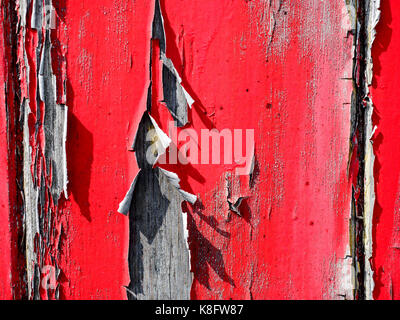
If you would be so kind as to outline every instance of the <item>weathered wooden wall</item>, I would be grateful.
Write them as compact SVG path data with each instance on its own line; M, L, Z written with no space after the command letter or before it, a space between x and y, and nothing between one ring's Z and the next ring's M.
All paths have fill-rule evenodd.
M374 106L373 125L377 127L373 137L374 149L376 156L374 171L376 190L376 201L374 213L373 244L373 258L371 262L375 271L374 278L375 286L374 299L400 299L399 252L399 243L400 239L399 226L399 179L400 168L398 160L400 156L400 145L398 140L400 133L398 126L400 120L399 99L398 91L400 79L397 69L400 65L398 54L400 46L400 3L396 1L381 1L382 16L377 27L377 35L372 52L374 64L374 76L371 91L371 95Z
M0 298L63 299L360 299L397 298L398 203L396 78L399 7L396 1L381 0L382 14L373 46L373 34L379 18L379 1L261 0L220 1L146 0L1 0L0 50L0 255L5 257L0 263ZM165 144L169 152L186 144L177 135L201 136L203 130L254 130L254 143L242 146L254 155L251 169L240 175L237 164L163 164L145 161L147 146ZM150 142L144 138L154 128Z

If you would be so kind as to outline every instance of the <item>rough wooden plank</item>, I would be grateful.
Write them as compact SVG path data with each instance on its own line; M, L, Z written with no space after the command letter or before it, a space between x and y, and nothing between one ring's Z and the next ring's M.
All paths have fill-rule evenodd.
M377 233L389 231L392 224L385 220L383 230L372 217L374 190L372 172L372 146L367 139L374 129L371 122L358 122L354 102L360 107L366 95L361 90L371 73L370 64L364 65L360 83L356 83L359 47L364 48L355 19L362 17L352 1L283 0L221 1L142 0L66 1L12 1L20 20L14 34L18 60L20 121L23 150L20 176L23 180L25 247L28 297L38 299L160 299L350 299L363 297L357 292L372 294L372 269L368 269L372 248L372 235L378 240L373 258L378 265L391 271L389 279L375 272L379 295L395 277L394 258L386 265L385 237ZM216 147L207 134L226 133L223 146L234 154L227 157L224 149L204 151L203 146ZM149 163L146 157L149 148L159 147L164 137L162 131L171 138ZM237 150L245 154L245 165L235 162ZM0 152L2 163L9 163L4 147ZM18 187L3 183L0 188L13 187L16 199ZM126 193L119 211L130 215L125 217L115 211ZM197 156L213 162L191 161ZM14 271L13 283L17 283L19 271ZM353 86L360 99L352 99ZM378 203L383 191L377 187ZM159 158L168 147L167 158ZM4 215L0 227L8 225ZM360 12L368 19L369 9ZM149 140L145 141L147 134L155 129ZM171 156L180 160L171 164ZM6 245L6 253L14 254ZM368 154L371 159L359 159ZM373 234L372 221L377 227Z
M218 1L186 2L174 1L163 1L161 5L166 33L166 54L172 61L183 79L182 83L196 102L189 113L190 127L200 136L201 129L255 129L255 163L253 176L235 177L236 165L172 165L164 167L178 174L182 181L182 188L199 195L200 203L190 210L189 229L194 277L192 299L275 299L332 299L353 298L352 260L349 256L350 183L347 172L352 82L352 46L351 23L345 2L295 1ZM231 212L228 197L233 204L241 197L250 197L241 204L241 216ZM161 115L155 118L166 133L168 117L160 105ZM178 148L185 143L180 140Z
M17 42L15 36L17 20L17 16L14 9L15 5L13 1L3 0L0 4L0 104L0 179L0 254L2 258L0 265L0 299L20 299L26 297L25 268L25 257L22 244L23 238L23 221L22 217L23 207L23 199L21 187L22 163L20 162L22 155L21 128L19 124L20 115L18 73L16 68L17 60Z
M6 47L5 25L7 21L4 16L7 4L1 1L0 22L0 147L0 175L1 179L0 186L0 254L3 258L0 263L0 299L11 299L13 295L12 292L12 265L11 235L10 224L11 212L13 209L13 199L9 197L13 194L10 191L14 184L12 180L15 174L12 169L9 162L9 136L8 132L10 112L8 108L7 93L8 70L6 61L11 57L7 56Z

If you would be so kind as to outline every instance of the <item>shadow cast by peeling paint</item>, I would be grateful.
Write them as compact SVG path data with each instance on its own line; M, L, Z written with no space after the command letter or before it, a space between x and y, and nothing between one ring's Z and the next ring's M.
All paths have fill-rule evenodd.
M248 199L245 198L242 202L240 206L240 210L241 216L245 222L246 221L249 224L251 224L252 217L252 213L251 208L248 202Z
M93 159L93 136L91 132L87 130L77 117L71 112L70 115L68 132L70 133L67 142L67 162L70 169L69 182L69 189L77 203L81 211L81 214L90 222L92 221L90 207L89 196L89 192Z
M391 42L393 30L389 27L392 21L392 15L391 8L389 0L381 0L381 4L380 9L381 9L382 17L379 22L376 28L376 31L378 35L375 40L372 48L373 60L374 65L372 70L374 71L373 75L372 88L378 88L377 78L381 75L382 66L380 60L381 54L385 52L388 48Z
M188 182L190 177L201 184L204 184L206 181L205 177L190 163L188 163L182 166L181 165L169 164L168 163L161 166L163 169L177 173L181 180L181 184L182 188L191 193L194 193L194 191ZM177 147L174 143L170 143L169 149L174 148L176 149L178 154L178 159L185 158L185 157L182 153Z
M209 117L206 109L202 103L198 95L194 91L187 79L185 72L183 72L184 64L181 58L178 47L176 46L175 39L177 39L177 36L175 32L172 28L168 17L168 13L165 7L165 1L161 1L160 6L163 14L165 35L169 35L166 38L167 55L174 63L176 68L180 74L184 84L185 89L194 100L195 101L192 107L192 110L196 111L200 119L206 127L207 129L211 129L215 128L213 121ZM189 123L193 123L192 118L192 113L188 111L188 119ZM186 54L182 51L182 55Z
M189 244L193 257L192 262L192 268L195 280L208 289L211 290L210 283L210 276L208 267L211 267L221 280L228 283L233 287L235 287L234 281L226 270L222 252L212 244L209 240L204 237L198 229L192 216L188 214L189 243Z
M203 210L205 210L205 206L199 199L194 206L193 208L193 212L199 216L201 220L211 227L218 233L224 237L228 239L230 239L231 235L230 233L219 228L219 224L215 217L211 216L207 216L203 214ZM188 212L187 204L183 203L183 211Z

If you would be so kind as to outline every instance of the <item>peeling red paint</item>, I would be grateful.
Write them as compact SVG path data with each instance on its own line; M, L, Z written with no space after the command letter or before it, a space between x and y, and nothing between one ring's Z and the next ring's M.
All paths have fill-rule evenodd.
M0 102L1 107L0 116L0 177L2 178L0 184L0 254L3 258L0 263L0 299L13 299L11 278L12 266L12 260L11 239L10 220L13 208L12 197L12 189L15 184L10 181L15 173L9 161L9 154L8 149L9 145L8 126L7 98L6 94L8 65L6 61L10 58L7 54L6 50L5 27L6 23L3 10L0 13ZM7 4L1 3L2 6Z
M399 162L400 152L398 140L399 136L398 126L400 113L398 111L399 102L398 97L399 76L397 72L399 65L397 56L400 45L399 37L400 25L400 3L386 0L381 2L382 17L377 27L377 37L373 48L374 76L371 93L375 110L372 123L377 127L373 141L374 149L376 156L374 172L376 189L376 204L374 214L374 227L373 231L374 253L371 263L374 271L375 288L374 299L400 299L399 286L400 282L399 273L399 235L398 231L400 224L398 217L400 207L399 198L399 175L400 169Z
M192 210L189 226L192 255L192 265L195 277L192 293L194 299L236 299L288 298L299 299L337 298L345 294L339 274L344 270L349 230L350 187L346 173L348 145L351 82L342 79L351 76L352 38L346 36L348 31L343 23L348 19L343 3L331 4L326 3L310 8L303 2L283 1L280 8L255 2L250 3L225 1L186 4L183 11L181 2L162 3L167 37L167 55L176 65L189 92L196 101L190 115L190 127L198 131L203 128L255 129L258 174L243 218L235 216L227 222L228 214L224 176L230 169L224 166L180 166L172 168L182 179L182 188L199 195L203 206ZM164 130L167 116L163 113L157 119ZM277 21L274 31L270 27L272 14ZM325 23L319 24L319 17L324 17Z
M189 128L201 138L201 130L253 129L255 133L254 167L251 174L238 176L236 164L158 164L179 176L182 189L199 197L194 205L184 204L181 209L188 214L189 243L194 280L191 290L191 299L354 299L353 247L355 243L350 223L352 194L357 204L362 193L356 180L363 167L358 156L361 145L355 140L363 131L350 138L353 80L358 81L360 69L353 75L354 35L346 1L295 1L291 0L251 1L212 0L194 1L161 1L166 41L166 57L170 59L182 79L182 86L195 101L188 111L188 124L176 129L176 136ZM148 91L151 84L151 115L163 131L171 136L169 124L174 119L165 102L160 43L159 39L151 39L154 2L142 0L54 1L56 24L50 32L52 70L55 76L57 107L68 106L67 155L68 189L57 202L52 187L62 164L50 165L46 154L45 103L39 99L39 68L46 38L32 27L32 2L25 18L22 13L24 1L2 0L0 27L0 178L0 255L7 257L0 262L0 298L81 299L126 299L129 280L129 219L116 211L139 170L131 145L146 108ZM376 108L373 121L378 127L373 139L377 159L374 172L377 199L373 221L374 298L397 298L398 206L397 144L396 79L397 30L396 3L382 0L382 17L373 51L374 75L371 97ZM20 196L22 176L22 147L24 134L31 153L24 159L34 186L40 189L40 232L34 236L33 246L29 248L29 239L22 240L22 216L27 217L26 199ZM25 100L29 106L25 134L19 128L23 126ZM20 19L17 31L12 28L10 12ZM18 67L9 65L13 59L18 59ZM34 254L32 262L24 248ZM181 148L185 142L179 141L175 147ZM21 188L27 192L27 180Z
M15 42L11 35L15 30L15 17L13 10L12 1L4 0L0 2L1 9L0 14L0 103L1 108L0 115L0 175L1 179L0 188L0 254L2 258L0 265L0 299L20 299L26 295L26 290L23 278L25 265L24 256L20 249L21 240L23 236L22 227L22 202L21 187L18 180L21 173L21 167L18 163L21 144L20 130L17 124L17 120L19 116L19 90L17 84L17 74L15 68Z

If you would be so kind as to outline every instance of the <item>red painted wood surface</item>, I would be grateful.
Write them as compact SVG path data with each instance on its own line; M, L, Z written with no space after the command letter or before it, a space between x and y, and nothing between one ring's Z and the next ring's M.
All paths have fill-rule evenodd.
M15 67L15 59L13 59L14 46L11 35L16 30L11 15L13 8L10 0L1 0L0 5L0 97L0 210L0 299L20 299L24 294L25 290L23 280L20 275L24 272L25 266L24 257L19 249L21 244L22 233L22 217L20 213L22 198L18 184L19 170L17 166L17 151L19 144L19 136L20 130L15 124L18 117L18 89L15 85L16 76Z
M232 171L232 167L220 165L167 166L179 175L183 189L199 195L203 206L191 208L189 228L192 254L192 266L195 278L191 294L194 299L217 298L340 298L349 279L342 276L347 272L345 259L348 242L350 194L346 171L348 150L350 82L342 79L351 76L351 37L346 38L349 19L343 3L312 3L301 1L272 2L271 7L262 1L208 1L194 2L171 1L162 3L167 41L167 55L174 63L183 80L183 84L196 101L189 115L190 127L199 132L201 128L255 129L257 162L255 184L251 189L245 185L243 192L250 195L244 217L233 216L229 223L225 185L225 174ZM68 204L68 246L61 269L65 275L63 290L65 298L125 298L123 286L127 284L127 220L115 211L137 171L134 155L128 152L145 105L148 82L152 8L147 1L126 2L108 0L100 4L89 1L66 1L63 20L67 31L67 68L68 90L67 101L71 111L68 141L68 164L71 198ZM164 105L160 104L153 115L166 133L170 117ZM154 93L160 85L155 83Z
M201 129L253 129L255 133L255 164L253 176L235 176L236 165L160 165L180 176L182 189L197 195L200 201L193 206L185 204L182 209L187 212L193 281L191 299L353 299L350 248L351 183L348 173L353 54L350 18L344 1L245 0L161 1L167 44L166 56L171 59L183 80L182 84L195 101L189 112L189 127L200 136ZM59 92L59 100L69 106L67 146L67 158L69 199L62 199L58 207L63 226L58 265L62 272L58 280L61 299L125 299L129 280L127 255L129 235L128 218L118 213L117 209L138 171L135 157L131 147L140 120L145 110L151 69L153 76L153 116L165 133L172 118L163 101L158 41L150 38L155 1L93 0L54 0L57 14L57 28L52 31L53 51L53 68L60 88L65 81L67 88L66 99ZM398 83L396 68L400 25L399 4L394 1L382 1L382 17L373 51L374 65L374 81L371 94L375 107L374 124L378 126L374 136L374 146L377 157L375 172L377 201L374 218L374 255L371 262L375 273L375 299L398 298L398 216L398 167L396 90ZM0 254L5 257L0 263L0 299L24 296L20 285L21 263L17 248L18 234L10 231L17 222L16 211L18 207L15 162L11 150L18 142L8 138L5 106L14 96L0 95ZM8 23L0 24L0 92L13 80L8 64L12 55L6 44ZM26 46L30 67L35 70L37 35L28 22ZM231 198L248 197L241 206L242 217L231 212L228 204L229 190ZM36 78L32 75L29 93L21 76L21 96L35 101ZM149 67L151 51L154 63Z
M341 27L344 19L343 4L320 4L308 7L307 2L284 1L281 8L276 1L270 7L262 2L250 2L210 1L189 5L183 10L179 1L166 3L164 7L168 42L167 55L179 65L183 64L184 79L197 103L192 113L192 125L196 130L214 125L217 129L232 128L255 129L257 166L255 184L251 190L244 184L244 195L250 194L243 219L235 216L227 223L225 173L230 169L225 167L194 166L192 170L182 167L176 170L192 193L198 193L205 208L194 208L190 226L193 255L192 263L195 276L192 297L197 299L208 298L274 299L279 298L333 298L340 293L341 265L346 253L349 199L349 185L346 178L348 136L350 83L343 81L351 65L351 39L346 39L346 29ZM323 17L329 21L323 24L318 23Z
M374 214L374 253L372 261L374 272L375 288L374 299L400 299L400 279L399 250L400 238L399 229L400 225L399 214L400 207L399 196L399 189L400 167L399 163L400 151L399 143L400 133L398 126L400 119L398 89L400 82L400 77L397 71L400 66L398 55L400 47L400 3L396 1L385 1L381 3L382 16L377 28L377 37L373 49L374 71L374 77L371 94L375 110L373 121L377 128L373 138L376 157L374 172L376 184L376 197L377 201Z
M4 257L0 261L0 299L12 299L11 269L12 261L11 244L11 239L10 220L12 204L9 197L10 175L13 172L9 166L8 141L8 127L6 104L7 97L3 94L0 94L0 104L1 106L0 115L0 175L1 179L0 184L0 256ZM1 92L4 93L6 88L7 74L8 70L6 60L6 42L4 34L4 14L2 10L0 14L0 88Z
M126 291L123 287L129 284L127 256L128 234L128 220L116 211L126 192L136 172L134 155L128 151L143 107L142 97L147 75L148 50L150 35L148 31L151 20L149 9L145 2L109 1L100 2L90 1L71 1L60 3L60 12L65 12L64 19L67 32L67 99L70 109L67 152L68 152L69 187L71 198L67 205L69 230L67 234L68 251L65 255L61 268L64 272L64 299L117 299L126 298Z

